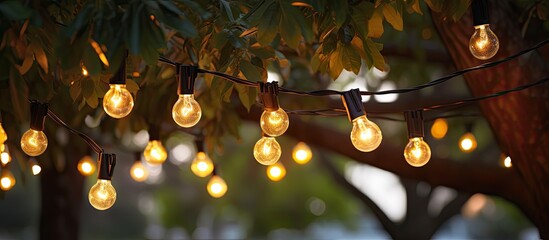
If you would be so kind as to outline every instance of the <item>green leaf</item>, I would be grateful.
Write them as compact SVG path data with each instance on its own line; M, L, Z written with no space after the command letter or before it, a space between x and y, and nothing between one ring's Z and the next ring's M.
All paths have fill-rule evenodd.
M378 11L374 11L373 15L372 16L368 22L368 37L375 38L380 38L382 35L384 31L383 24L383 17Z
M81 80L75 82L69 86L69 91L70 95L74 102L75 101L76 101L81 94L82 92L81 84Z
M265 12L264 16L259 19L258 29L257 36L257 40L261 45L265 46L270 44L273 40L277 33L278 28L281 16L280 17L278 6L277 4L269 4Z
M251 106L255 105L257 94L257 89L238 84L234 85L238 93L240 101L247 110L249 113Z
M363 44L364 44L364 49L372 58L373 62L373 66L374 66L380 70L384 71L386 67L385 63L384 58L381 54L377 44L370 39L366 39ZM372 67L371 65L368 67Z
M29 111L29 106L27 98L28 94L28 88L24 80L21 76L13 67L10 71L9 84L10 97L11 103L13 107L15 115L19 121L23 121L28 118L26 118Z
M135 96L136 95L140 88L138 84L133 80L131 79L127 79L126 82L126 87L130 93L131 93Z
M356 75L360 71L361 63L361 59L360 55L356 49L350 44L338 44L338 48L340 60L342 65L344 69L354 72Z
M0 2L0 13L4 16L11 20L22 20L30 17L32 14L31 10L27 8L21 4L21 1L11 0L6 0L8 1L4 1Z
M248 81L259 82L260 82L263 80L261 72L259 71L257 67L250 62L246 61L241 61L239 67L242 72Z
M401 12L396 9L394 5L395 4L385 4L383 7L383 14L386 20L392 25L395 30L402 31L403 29L403 21L402 17Z
M95 89L95 85L94 81L90 78L85 78L81 81L83 97L87 99L92 97L94 98L96 97L94 93Z
M338 49L331 54L329 61L329 74L332 79L335 80L338 78L341 73L343 69L343 66L340 59L341 59L339 51L340 47L338 47Z

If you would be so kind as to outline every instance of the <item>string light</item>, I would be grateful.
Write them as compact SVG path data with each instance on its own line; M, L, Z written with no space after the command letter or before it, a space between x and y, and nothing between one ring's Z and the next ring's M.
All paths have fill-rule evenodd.
M0 161L2 165L6 165L11 162L11 158L10 154L6 151L4 151L0 153ZM2 146L4 146L3 144ZM3 147L5 148L7 147ZM8 149L4 149L6 150Z
M201 108L199 104L194 98L194 83L197 76L197 72L198 68L195 66L188 66L176 65L176 71L177 71L176 75L178 79L178 93L179 97L172 109L172 116L175 122L180 126L185 128L189 128L195 126L199 121L201 117L202 113Z
M446 120L442 118L439 118L435 120L431 128L431 135L436 139L441 139L445 137L447 133L448 129L448 125Z
M503 163L504 167L509 168L513 167L512 166L512 161L510 157L511 156L506 156L503 161Z
M160 140L158 127L154 125L150 127L149 132L149 142L146 147L143 154L145 159L149 164L154 165L158 165L164 163L167 158L167 152L165 148Z
M6 140L7 142L8 137L2 125L2 122L0 122L0 144L4 144L5 142Z
M286 170L284 166L281 162L278 162L274 164L267 167L267 170L266 170L268 178L272 181L276 182L281 180L285 177L286 173Z
M142 159L136 159L130 170L130 175L134 181L135 180L137 182L141 182L145 181L148 177L149 176L149 172L142 163L141 160Z
M226 182L218 175L214 172L213 176L212 176L207 185L207 190L210 196L214 197L215 198L220 198L225 195L228 189Z
M307 144L303 142L300 142L296 144L296 145L293 149L292 153L292 157L295 162L302 165L307 164L312 158L312 152L310 148Z
M199 139L196 140L197 153L191 164L191 170L196 176L201 177L205 177L211 174L212 173L214 169L214 165L212 161L206 153L204 152L203 141Z
M48 104L40 103L36 101L31 101L31 116L30 129L23 134L20 142L22 150L29 156L38 156L42 154L46 149L48 145L48 140L46 136L43 132L44 128L45 117L48 112Z
M499 42L498 38L490 28L489 23L488 6L486 0L473 0L472 4L473 14L473 18L474 26L475 30L470 40L469 47L470 51L474 57L478 59L483 60L489 59L496 55L499 49Z
M381 131L377 125L367 119L365 111L361 101L360 91L357 89L353 89L343 93L342 100L347 110L348 116L353 125L353 127L350 135L351 141L355 148L363 152L370 152L376 149L381 143L382 139L382 135Z
M37 159L32 158L29 160L29 164L32 174L36 176L37 175L42 171L41 167L36 160Z
M81 175L85 176L89 176L93 174L94 173L96 169L95 162L89 155L84 155L86 156L82 157L78 163L77 168Z
M114 118L122 118L128 115L132 110L134 105L134 101L132 96L130 92L126 89L126 60L125 58L118 70L110 80L109 83L110 89L106 93L103 98L103 108L106 113L110 116Z
M0 180L0 189L4 191L8 191L12 189L15 185L16 184L16 180L13 175L9 169L5 168L1 170L3 171L2 172Z
M264 107L264 111L260 118L260 126L263 132L268 135L274 137L280 136L288 129L289 125L289 118L287 114L283 109L279 107L278 98L278 87L277 82L264 83L260 82L259 85L259 95Z
M423 110L415 110L411 111L406 111L404 114L407 126L409 141L404 150L404 156L408 164L415 167L421 167L428 163L430 159L431 155L431 151L429 145L423 140L424 134Z
M274 137L271 137L264 134L260 140L255 144L253 153L254 157L260 164L265 165L271 165L276 163L280 159L281 153L281 148L279 144Z
M98 162L99 166L98 180L90 189L88 196L90 204L95 208L99 210L104 210L108 209L113 206L116 200L116 190L112 185L111 180L113 173L114 168L116 161L116 155L112 154L101 153Z
M477 141L475 137L472 133L472 127L473 127L472 123L467 123L465 127L466 127L466 133L460 137L459 142L459 147L462 152L469 153L475 150L477 146Z

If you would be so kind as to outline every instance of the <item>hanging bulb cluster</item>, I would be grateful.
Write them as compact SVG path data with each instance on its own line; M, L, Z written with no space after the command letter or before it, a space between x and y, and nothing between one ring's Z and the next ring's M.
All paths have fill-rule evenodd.
M179 97L172 109L172 116L175 122L180 126L185 128L189 128L195 126L199 121L201 117L202 113L201 108L199 104L194 98L194 85L198 70L197 66L183 66L178 64L176 67L176 75L178 82L178 93Z
M113 206L116 200L116 191L111 182L116 161L116 155L112 154L100 153L98 163L99 168L98 175L98 179L96 183L90 189L88 196L90 204L95 208L99 210L104 210L108 209Z
M85 176L89 176L93 174L95 172L96 168L96 164L92 157L88 155L83 156L78 163L77 168L81 175Z
M138 182L142 182L148 179L149 173L148 169L143 165L141 158L141 152L136 152L135 155L135 160L131 168L130 169L130 175L134 181Z
M207 190L210 196L211 196L215 198L219 198L223 197L226 193L228 189L227 185L223 178L220 177L216 172L215 167L213 173L213 174L207 185Z
M259 83L259 96L264 107L264 111L261 116L260 121L260 126L262 130L262 138L258 140L254 147L253 154L255 159L262 165L271 165L276 163L280 159L281 153L281 148L275 137L282 135L288 128L289 124L289 119L287 114L283 109L279 107L278 98L278 86L277 82L272 82L270 83Z
M367 119L363 104L362 103L359 89L353 89L343 93L342 97L341 97L347 111L348 116L353 125L353 127L350 136L351 141L355 148L363 152L370 152L376 149L381 144L382 138L382 134L380 128L374 123Z
M210 175L214 170L214 166L213 162L205 152L204 149L204 144L202 140L198 138L195 142L197 148L197 152L196 155L191 164L191 170L196 176L201 177L205 177Z
M496 55L499 49L499 42L498 38L495 34L490 28L489 22L488 5L487 0L473 0L472 3L473 16L473 20L475 31L471 37L469 45L469 49L473 56L478 59L482 60L486 60L491 58Z
M48 112L48 105L44 103L40 103L36 101L31 101L31 114L30 129L23 134L21 140L21 147L24 152L28 155L33 157L41 155L46 149L48 145L48 140L46 136L43 132L44 128L45 118Z
M300 142L296 144L296 145L293 149L292 153L292 157L295 162L302 165L307 164L312 158L312 152L310 148L307 144L303 142Z
M143 153L145 159L149 164L154 165L158 165L164 163L167 158L167 152L165 148L160 140L160 136L158 127L152 124L149 130L149 142L146 147Z
M109 82L110 89L106 93L103 98L103 108L106 113L110 116L114 118L121 118L125 117L130 114L132 110L134 105L134 101L132 96L130 92L126 89L126 56L117 71L111 78Z
M430 159L431 155L431 151L429 145L423 140L424 134L423 110L415 110L413 111L406 111L404 114L407 124L409 141L404 150L404 156L407 162L412 166L417 167L421 167L428 163Z

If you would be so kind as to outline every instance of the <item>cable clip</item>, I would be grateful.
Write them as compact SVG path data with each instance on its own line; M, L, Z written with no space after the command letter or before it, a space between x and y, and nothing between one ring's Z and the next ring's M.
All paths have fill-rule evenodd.
M423 114L423 110L418 110L405 111L404 116L407 123L408 137L411 138L420 137L424 137L424 131Z
M111 180L113 175L115 164L116 166L116 154L112 154L103 153L99 154L99 166L98 179Z
M359 89L351 89L351 90L344 92L341 96L341 98L346 109L349 120L349 121L353 122L351 121L356 118L361 116L366 115L365 109L363 104L362 103L361 97Z
M268 83L259 82L259 96L263 105L265 110L271 111L275 111L279 109L279 104L278 97L279 89L278 84L275 80L274 82L266 82Z
M473 0L471 6L472 6L473 20L473 24L474 26L478 26L482 25L489 24L489 16L488 5L487 0Z
M45 118L48 113L48 104L46 103L41 103L36 100L31 100L30 112L31 116L30 123L30 128L37 131L42 131L44 130Z
M194 94L194 87L195 81L197 77L198 71L198 66L186 65L182 65L177 63L176 66L176 76L178 83L178 94L181 95Z

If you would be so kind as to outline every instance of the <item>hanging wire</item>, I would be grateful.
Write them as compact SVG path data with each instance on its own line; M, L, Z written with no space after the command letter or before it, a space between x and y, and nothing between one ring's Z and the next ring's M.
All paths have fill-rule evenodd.
M74 129L69 126L57 116L54 112L49 109L47 115L54 121L58 124L69 130L72 133L77 135L83 139L97 154L101 154L103 151L102 149L95 141L85 134Z

